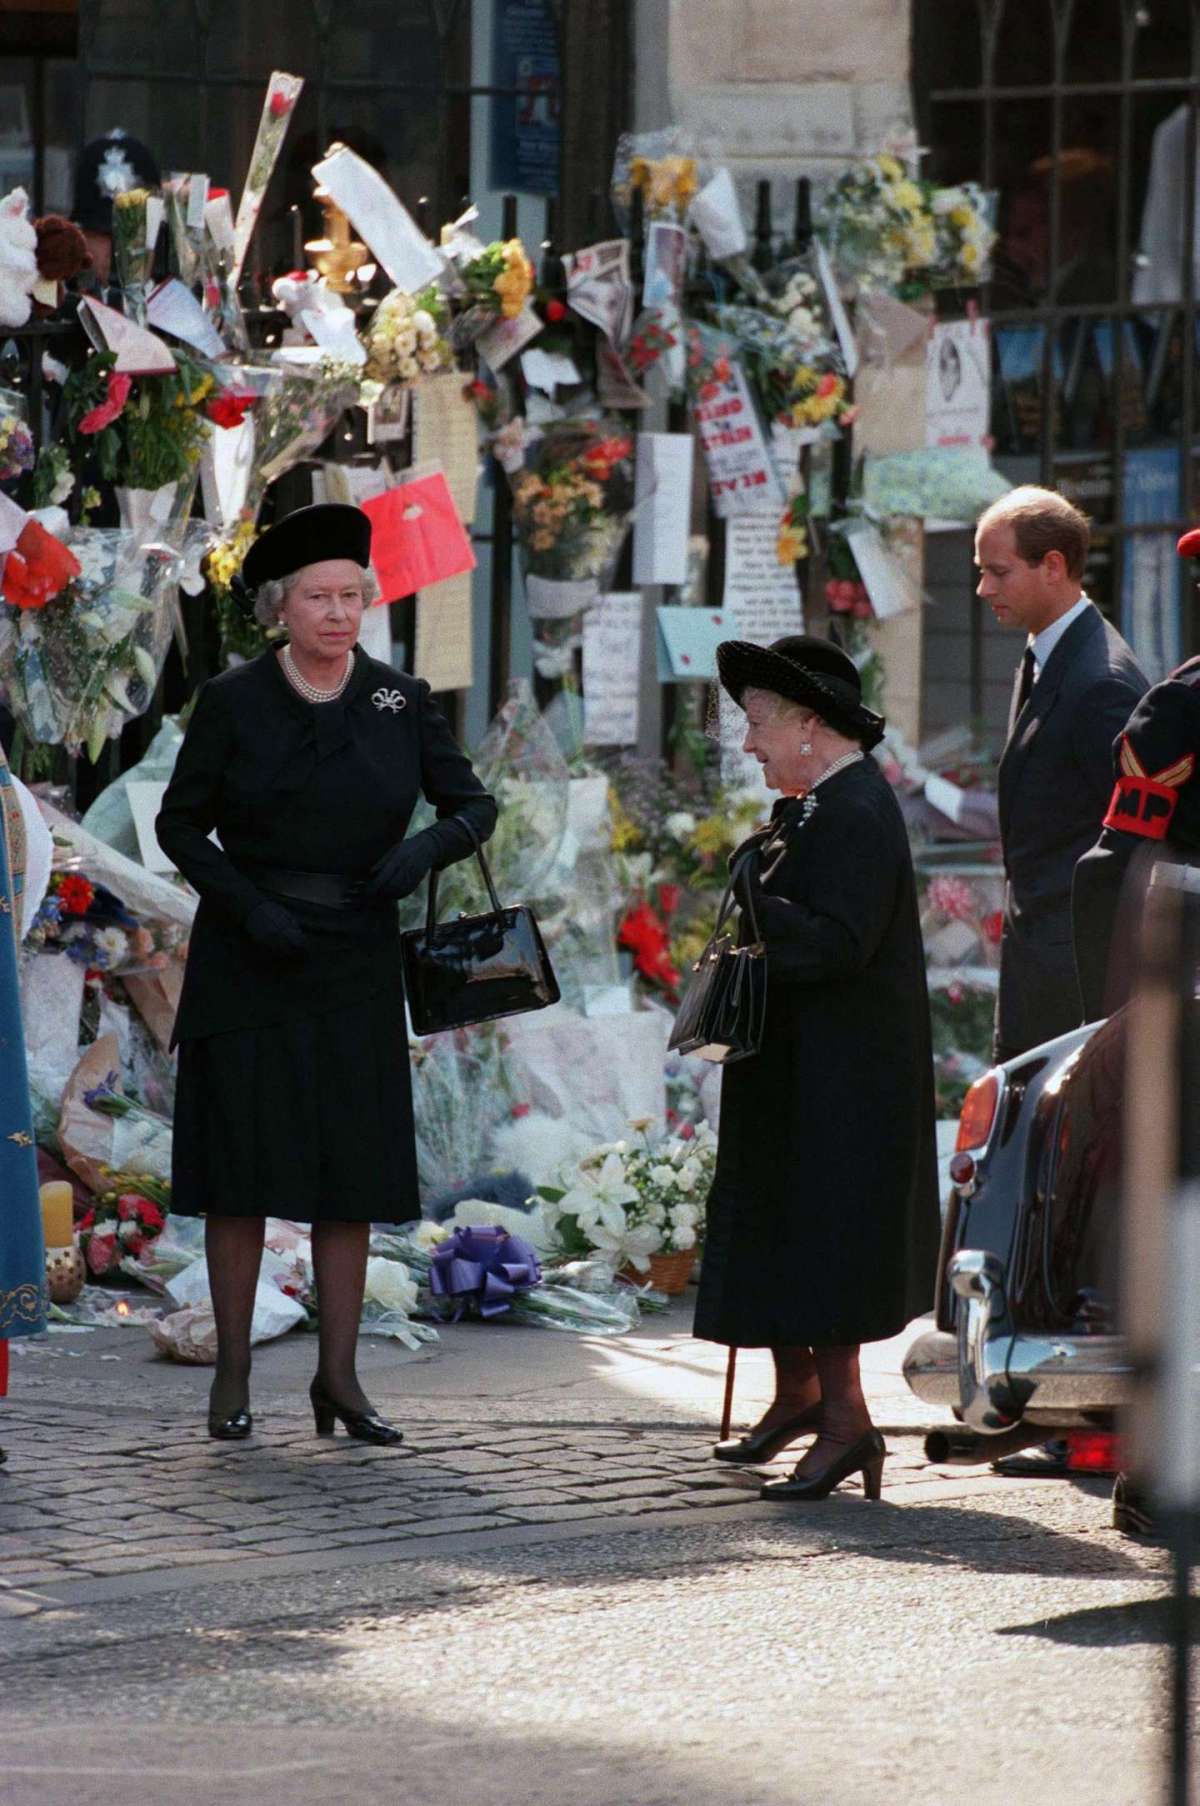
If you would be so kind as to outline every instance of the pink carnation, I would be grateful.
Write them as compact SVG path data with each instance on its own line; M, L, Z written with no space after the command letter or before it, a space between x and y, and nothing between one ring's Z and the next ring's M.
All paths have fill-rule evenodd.
M83 416L79 422L78 431L83 434L94 434L103 430L117 419L123 411L128 400L132 385L130 376L123 373L109 372L106 399Z
M938 875L929 882L927 897L930 906L951 920L971 921L976 914L975 901L970 887L963 879L948 875Z
M93 1234L89 1241L87 1251L87 1263L92 1272L97 1275L103 1275L116 1263L116 1235L106 1235L102 1236Z

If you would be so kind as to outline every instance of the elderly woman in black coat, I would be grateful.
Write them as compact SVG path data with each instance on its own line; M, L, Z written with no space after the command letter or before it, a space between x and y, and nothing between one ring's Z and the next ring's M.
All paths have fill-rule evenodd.
M871 1422L858 1371L860 1344L894 1335L931 1302L938 1232L932 1057L924 962L910 852L899 806L869 751L882 736L883 720L863 705L856 666L836 645L800 634L765 647L729 641L718 647L719 680L746 713L745 749L758 757L767 786L782 793L769 823L736 851L732 864L751 893L767 961L767 1008L761 1051L728 1067L723 1076L719 1148L695 1326L697 1336L734 1346L770 1346L777 1389L769 1410L745 1437L716 1445L718 1459L754 1463L812 1431L817 1437L790 1477L765 1483L762 1496L782 1500L822 1499L848 1476L861 1471L868 1497L878 1497L886 1446Z
M219 1347L209 1411L209 1434L228 1441L249 1435L250 1328L267 1215L311 1222L320 1332L318 1367L310 1394L318 1433L332 1434L335 1418L362 1441L396 1442L402 1433L374 1412L357 1379L355 1357L371 1221L401 1222L420 1214L396 904L431 871L468 856L494 829L496 812L426 684L368 657L356 646L369 576L371 522L357 507L319 505L299 510L273 527L253 545L242 572L260 612L286 627L287 641L202 686L157 823L159 843L200 894L175 1034L180 1045L171 1206L177 1214L202 1215ZM414 836L406 833L419 795L433 803L438 820Z

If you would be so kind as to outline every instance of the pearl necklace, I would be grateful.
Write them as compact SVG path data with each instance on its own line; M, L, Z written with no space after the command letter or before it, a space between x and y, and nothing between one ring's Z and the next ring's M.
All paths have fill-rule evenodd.
M329 702L338 698L346 688L354 667L354 656L352 651L346 655L346 668L341 680L333 689L325 690L313 685L303 678L296 667L289 643L283 647L282 661L286 675L293 686L306 701L317 704Z

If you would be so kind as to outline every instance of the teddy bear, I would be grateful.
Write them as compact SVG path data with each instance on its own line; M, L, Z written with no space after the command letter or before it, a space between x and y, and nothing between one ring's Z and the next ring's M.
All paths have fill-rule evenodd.
M36 250L37 234L29 218L28 199L24 188L16 187L0 201L0 326L19 328L28 322L31 311L31 294L39 276Z

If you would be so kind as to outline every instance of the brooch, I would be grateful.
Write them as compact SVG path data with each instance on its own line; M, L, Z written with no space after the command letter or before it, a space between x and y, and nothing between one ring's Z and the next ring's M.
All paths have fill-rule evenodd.
M375 707L381 711L387 710L393 713L398 713L406 707L406 700L402 692L397 689L389 690L382 688L373 693L371 699Z

